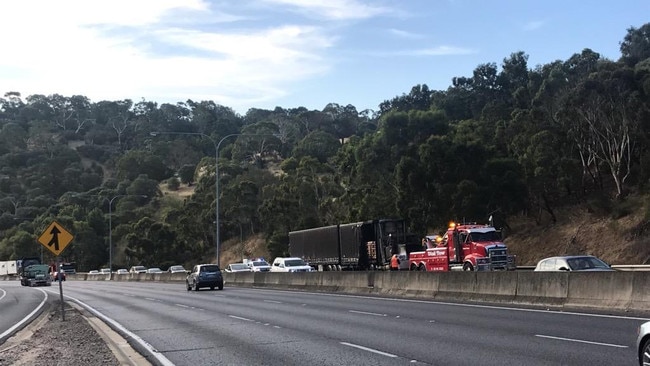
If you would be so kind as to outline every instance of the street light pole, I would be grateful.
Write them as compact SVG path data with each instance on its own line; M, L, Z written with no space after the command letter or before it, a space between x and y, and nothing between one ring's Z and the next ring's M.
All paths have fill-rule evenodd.
M215 250L216 264L220 265L220 234L219 211L219 166L218 168L219 151L221 144L227 139L234 136L274 136L271 134L257 134L237 133L226 135L217 142L210 136L200 132L162 132L156 131L154 132L150 132L150 135L155 137L159 134L186 135L196 135L204 137L212 141L215 147Z

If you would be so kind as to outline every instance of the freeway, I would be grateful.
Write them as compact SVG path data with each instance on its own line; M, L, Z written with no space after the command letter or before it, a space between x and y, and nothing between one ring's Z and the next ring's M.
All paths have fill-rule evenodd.
M19 281L14 281L8 282L0 282L0 343L1 343L23 327L40 314L48 300L48 293L39 288L29 288L20 286Z
M637 327L646 319L620 316L561 312L471 304L453 304L428 301L248 288L226 287L224 291L187 292L181 283L67 281L63 293L97 310L152 346L170 363L178 365L212 364L217 365L248 364L289 365L320 364L391 365L459 365L463 364L506 365L631 365L635 362L634 340Z

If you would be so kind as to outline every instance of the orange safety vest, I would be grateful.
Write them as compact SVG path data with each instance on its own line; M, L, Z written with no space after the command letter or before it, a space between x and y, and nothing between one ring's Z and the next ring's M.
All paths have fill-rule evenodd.
M399 266L399 262L398 257L397 255L393 255L391 259L391 267L394 268L398 268Z

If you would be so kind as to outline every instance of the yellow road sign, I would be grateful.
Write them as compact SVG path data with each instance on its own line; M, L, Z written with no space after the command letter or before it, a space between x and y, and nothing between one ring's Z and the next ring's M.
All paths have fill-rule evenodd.
M38 240L44 247L51 251L54 255L58 256L67 246L73 239L73 235L70 233L62 226L55 221L53 221L48 227L41 235Z

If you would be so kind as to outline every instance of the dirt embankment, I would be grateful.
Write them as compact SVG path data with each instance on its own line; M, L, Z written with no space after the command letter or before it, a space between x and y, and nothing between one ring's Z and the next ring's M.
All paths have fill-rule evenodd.
M532 218L518 217L510 219L511 234L506 237L505 242L513 254L517 255L517 265L534 265L542 258L558 255L589 254L597 256L609 263L615 265L650 264L650 223L644 216L645 208L640 205L633 212L618 219L595 214L583 206L576 206L556 211L557 223L552 223L546 220L538 224Z

